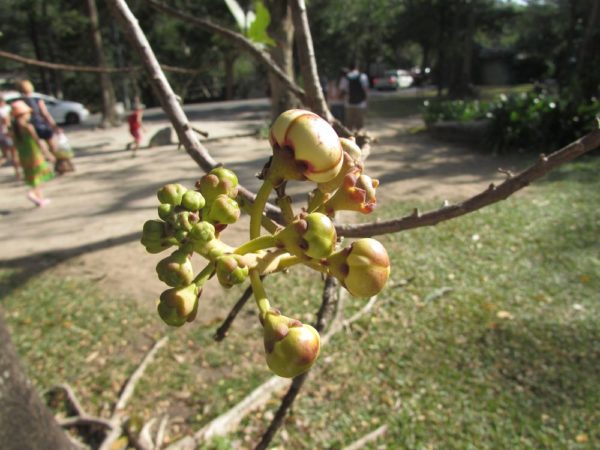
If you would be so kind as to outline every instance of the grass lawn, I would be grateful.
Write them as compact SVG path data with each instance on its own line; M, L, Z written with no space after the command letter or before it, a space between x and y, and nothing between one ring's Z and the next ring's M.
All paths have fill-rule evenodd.
M274 445L286 449L341 448L385 423L389 432L368 449L591 449L600 447L600 239L600 158L586 158L565 167L516 198L435 227L409 231L382 238L393 260L392 277L372 314L338 335L325 347L283 431L276 438ZM154 340L167 332L172 337L146 375L128 412L146 418L168 410L172 418L171 439L196 428L232 406L250 390L270 376L263 362L260 332L252 306L248 305L226 340L218 345L211 340L217 323L193 324L178 330L167 330L156 315L140 312L133 299L106 297L83 279L56 279L51 272L23 282L18 271L0 271L1 304L26 368L40 391L59 382L71 382L92 414L106 412L119 387ZM320 298L320 279L303 272L267 278L267 290L273 293L273 303L286 314L310 322ZM247 449L263 429L278 402L244 422L240 432L207 448L228 449L235 440ZM397 204L380 206L378 217L384 219L409 212L415 206L432 207L436 204ZM218 307L224 316L241 291L226 293ZM365 304L363 299L348 299L347 316Z

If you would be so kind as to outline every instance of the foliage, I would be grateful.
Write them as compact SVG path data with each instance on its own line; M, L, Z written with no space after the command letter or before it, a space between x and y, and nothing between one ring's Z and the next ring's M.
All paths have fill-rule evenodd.
M374 312L335 337L323 351L323 363L315 368L308 381L309 385L273 445L291 449L314 448L340 448L383 424L390 424L388 434L376 443L383 448L467 448L476 442L479 448L565 449L597 447L598 364L600 360L600 306L595 299L600 288L599 233L600 159L592 158L566 166L525 195L443 224L386 237L385 244L390 247L395 271ZM145 300L104 295L90 279L59 276L52 270L36 278L0 277L2 304L19 351L39 390L61 380L74 384L91 413L101 412L103 404L115 400L119 383L127 377L148 345L147 334L157 338L167 330L153 318ZM227 311L217 305L234 303L241 290L215 292L214 312L193 326L173 333L165 351L161 351L138 387L145 394L135 397L129 410L146 418L156 415L157 406L178 416L189 415L171 439L190 432L229 408L268 377L257 338L261 330L249 305L222 344L210 340L218 321ZM265 279L278 304L309 322L315 318L302 313L317 308L321 284L306 272ZM231 441L219 439L207 448L251 447L277 403L272 401L264 412L248 420ZM412 202L392 204L378 215L382 220L405 213L415 206ZM348 317L365 304L361 301L347 301ZM68 359L60 348L71 348Z
M560 96L541 91L533 91L509 95L502 94L493 101L466 101L462 100L450 101L424 101L423 119L429 127L439 121L453 121L466 122L476 120L487 120L487 139L493 150L504 151L514 149L538 151L552 150L561 147L594 129L596 125L595 117L600 111L600 101L593 99L586 103L579 102L573 98Z

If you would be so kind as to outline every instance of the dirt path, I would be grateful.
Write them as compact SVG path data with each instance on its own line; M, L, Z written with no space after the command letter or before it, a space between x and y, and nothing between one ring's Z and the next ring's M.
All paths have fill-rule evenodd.
M169 182L180 182L190 187L202 174L183 150L170 146L141 150L137 158L132 158L124 149L129 137L126 126L116 129L67 131L72 144L78 149L75 161L77 172L57 179L46 185L45 191L53 203L44 209L35 208L25 197L26 187L14 181L11 167L0 167L0 236L2 252L0 262L13 266L25 265L33 270L42 270L60 260L59 273L84 275L97 282L100 288L137 298L154 298L164 287L155 277L154 267L162 255L147 255L138 241L143 222L155 215L156 201L154 193L162 185ZM517 161L504 160L433 140L423 133L411 134L410 130L421 125L419 118L372 123L369 128L379 141L373 148L367 163L367 172L382 182L378 195L381 208L389 201L422 197L456 200L470 196L502 177L496 171L498 167L514 168ZM244 137L206 143L214 157L238 173L241 183L254 190L260 186L254 175L261 169L270 151L267 141ZM243 132L266 123L267 116L254 114L249 118L240 116L221 120L203 121L197 125L214 136L225 136ZM231 244L241 243L245 236L246 221L241 221L223 237ZM147 127L149 136L168 123L153 120Z

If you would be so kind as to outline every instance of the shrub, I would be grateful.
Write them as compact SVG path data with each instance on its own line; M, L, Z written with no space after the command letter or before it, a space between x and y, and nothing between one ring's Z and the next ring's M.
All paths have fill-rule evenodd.
M426 102L423 117L428 127L439 121L452 120L462 122L486 119L488 122L486 139L492 149L499 152L514 150L545 151L558 148L574 140L590 131L596 126L595 117L600 111L600 101L594 98L585 103L579 102L567 96L563 97L534 91L510 96L502 94L491 102L469 101Z

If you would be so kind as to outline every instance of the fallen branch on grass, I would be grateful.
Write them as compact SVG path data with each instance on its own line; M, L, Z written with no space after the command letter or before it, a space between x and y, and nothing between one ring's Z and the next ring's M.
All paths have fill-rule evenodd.
M388 427L387 425L383 425L372 432L364 436L350 445L344 448L343 450L358 450L362 449L365 445L369 444L375 441L387 432Z
M112 429L106 436L98 450L107 450L111 449L114 443L121 435L123 431L123 423L125 418L123 410L127 405L132 396L137 384L142 377L148 366L154 359L158 350L168 343L168 337L166 336L157 341L143 359L140 364L122 388L121 393L113 409L112 416L109 421L112 425Z

